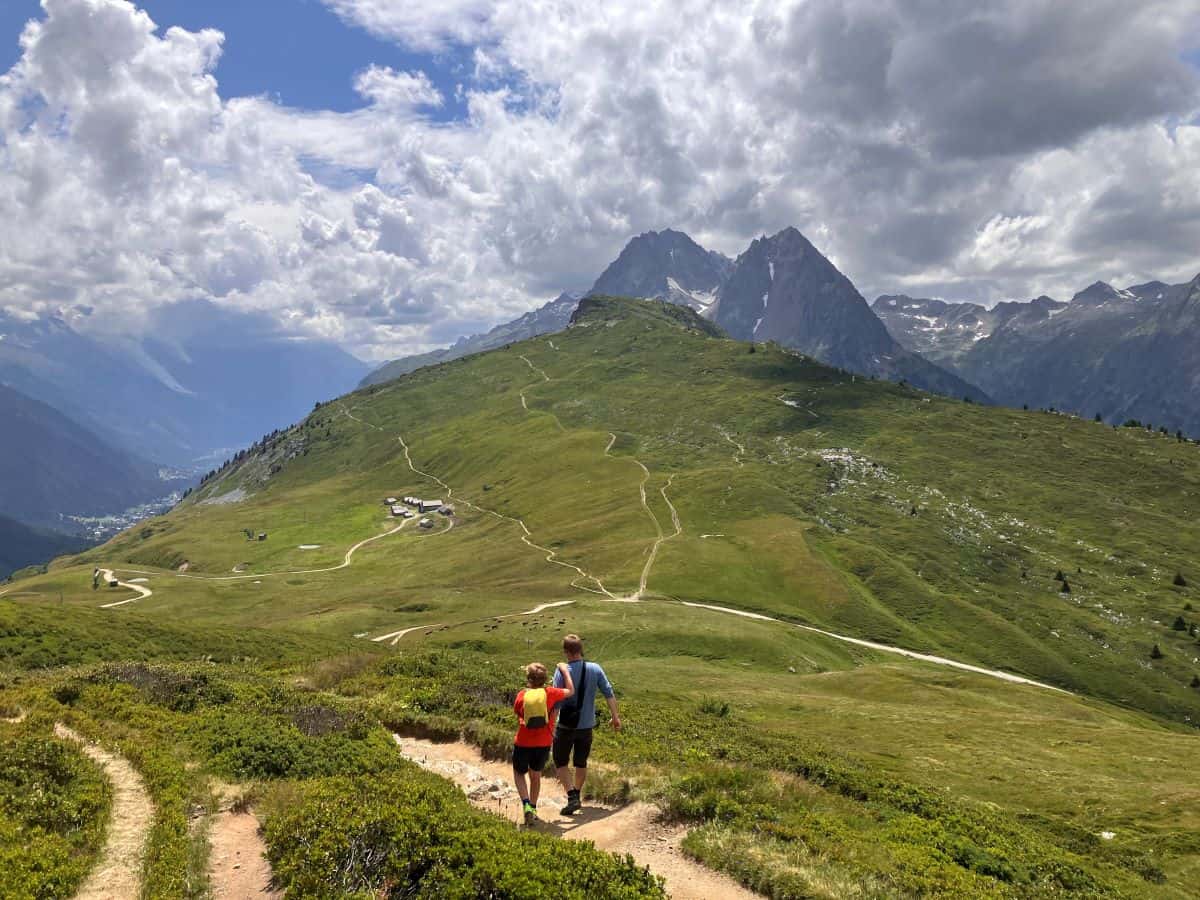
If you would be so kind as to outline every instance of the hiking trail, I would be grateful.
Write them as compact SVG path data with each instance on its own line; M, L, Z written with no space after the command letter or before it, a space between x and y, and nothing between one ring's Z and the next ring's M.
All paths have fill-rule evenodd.
M112 808L104 845L98 861L75 896L75 900L125 900L140 896L142 884L142 865L148 837L154 818L154 808L141 777L126 759L90 742L60 722L53 728L58 738L79 744L84 753L102 769L113 790Z
M557 812L567 799L556 779L543 777L538 809L541 821L534 829L570 840L588 840L599 849L622 855L629 853L637 863L665 879L668 895L676 900L755 900L760 897L726 876L709 869L685 856L679 846L688 829L662 822L657 808L647 803L634 803L618 808L588 803L576 816L564 817ZM521 804L512 782L512 769L507 763L485 760L475 746L463 742L441 743L393 735L402 755L416 764L457 784L476 807L519 823L522 817Z
M283 892L271 889L272 872L265 855L266 847L261 835L257 818L250 810L240 811L234 810L227 791L222 791L219 809L212 817L209 835L209 879L215 900L247 900L251 898L283 898Z

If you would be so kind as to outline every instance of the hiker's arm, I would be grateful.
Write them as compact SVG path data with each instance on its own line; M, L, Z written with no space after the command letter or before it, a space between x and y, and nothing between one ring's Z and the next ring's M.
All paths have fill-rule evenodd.
M618 703L615 696L615 693L603 669L598 669L598 679L597 686L599 691L605 698L610 714L610 723L613 728L618 731L621 729L621 723Z
M620 731L621 727L621 722L618 703L614 694L605 698L611 716L610 723L614 730Z
M564 662L560 662L557 667L558 671L562 676L564 684L564 699L568 698L574 695L575 691L574 683L570 671L569 666Z

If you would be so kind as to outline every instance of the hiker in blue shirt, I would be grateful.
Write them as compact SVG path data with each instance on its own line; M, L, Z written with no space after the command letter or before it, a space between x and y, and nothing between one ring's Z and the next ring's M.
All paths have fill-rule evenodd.
M575 697L561 705L553 742L552 753L557 775L568 796L567 805L560 811L565 816L581 810L581 792L586 780L588 759L591 750L593 730L596 724L595 698L598 691L605 699L611 716L610 723L614 730L620 730L621 723L618 704L613 690L604 671L597 663L584 661L582 640L576 635L570 634L563 639L563 649L576 691ZM557 687L564 686L563 673L557 670L553 683ZM573 761L575 771L572 783L570 767Z

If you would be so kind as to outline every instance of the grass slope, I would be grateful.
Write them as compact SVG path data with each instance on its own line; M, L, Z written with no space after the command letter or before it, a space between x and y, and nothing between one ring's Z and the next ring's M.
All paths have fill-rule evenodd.
M16 585L21 609L49 609L86 631L107 622L165 622L215 643L222 627L265 629L298 642L351 642L414 660L410 644L441 646L453 656L346 685L392 725L480 719L477 739L508 720L502 689L528 657L552 659L562 630L582 632L627 699L630 732L599 739L597 758L643 768L642 789L686 818L707 824L689 840L694 853L781 897L802 888L818 896L975 892L1005 895L1076 890L1182 896L1198 871L1196 792L1185 779L1197 748L1191 599L1189 564L1200 542L1195 514L1200 458L1196 446L1059 416L979 407L841 373L779 349L723 340L688 310L656 303L590 298L567 332L426 369L332 402L220 472L176 510ZM719 605L1017 672L1070 689L1072 697L900 659L778 625L680 605L678 601ZM381 498L409 494L451 499L457 512L430 532L386 518ZM123 588L91 590L91 567L103 564L144 582L154 595L109 611L94 608L131 595ZM462 672L482 678L471 709L460 705ZM568 600L535 616L494 618ZM985 853L978 843L990 831L1006 836ZM710 790L730 796L728 809L704 800ZM130 656L129 644L116 640L107 658Z

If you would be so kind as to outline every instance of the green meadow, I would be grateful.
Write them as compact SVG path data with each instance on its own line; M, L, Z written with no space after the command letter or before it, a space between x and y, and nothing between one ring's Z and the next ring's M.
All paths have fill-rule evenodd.
M1113 428L1056 414L979 406L837 371L774 346L731 342L683 308L595 297L567 332L436 366L335 400L219 472L170 513L0 587L0 705L28 710L39 741L55 719L118 741L159 774L164 798L203 797L207 777L256 782L273 862L296 896L333 896L410 878L418 890L460 888L460 871L420 887L416 873L307 870L294 851L301 832L342 840L313 817L338 780L381 774L457 825L437 839L487 856L500 826L453 807L434 781L381 753L387 728L469 739L502 754L522 662L555 660L563 632L578 631L612 677L625 706L626 732L597 736L598 796L647 798L692 827L687 852L770 896L1193 896L1200 871L1200 791L1193 783L1200 715L1200 612L1200 446L1142 430ZM204 896L203 877L172 882L167 873L204 856L203 840L163 828L163 852L146 863L158 896ZM1019 675L1062 689L1032 687L890 654L794 628L796 624ZM382 499L414 494L454 506L428 529L390 517ZM292 734L296 706L338 709L341 736ZM597 853L596 878L636 897L658 889ZM387 810L342 792L345 817L387 817ZM288 753L230 738L260 723ZM95 566L153 593L91 584ZM148 679L196 698L183 705L145 688ZM418 852L402 840L383 849L395 860ZM771 622L685 604L707 604L775 619ZM159 674L121 680L134 661Z

